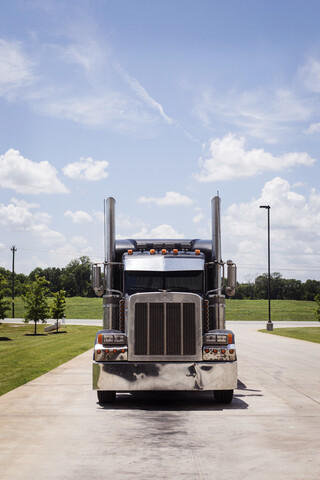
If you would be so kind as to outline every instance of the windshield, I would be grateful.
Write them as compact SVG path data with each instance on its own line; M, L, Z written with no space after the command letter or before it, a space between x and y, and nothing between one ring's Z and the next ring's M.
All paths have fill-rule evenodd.
M180 292L197 293L203 293L203 271L194 271L162 272L158 271L154 272L144 271L125 271L125 293L132 294L138 292L163 291L163 290Z

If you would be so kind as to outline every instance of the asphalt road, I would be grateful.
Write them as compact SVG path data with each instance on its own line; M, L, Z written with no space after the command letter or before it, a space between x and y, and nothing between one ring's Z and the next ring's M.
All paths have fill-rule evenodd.
M214 403L210 393L161 393L119 394L115 405L102 408L96 401L96 393L91 390L91 351L86 353L29 383L0 397L0 480L74 480L114 478L133 480L138 479L186 479L199 480L232 478L237 479L286 479L295 480L318 479L320 472L320 345L257 332L257 323L231 323L227 325L236 331L239 362L239 386L231 405L223 407Z

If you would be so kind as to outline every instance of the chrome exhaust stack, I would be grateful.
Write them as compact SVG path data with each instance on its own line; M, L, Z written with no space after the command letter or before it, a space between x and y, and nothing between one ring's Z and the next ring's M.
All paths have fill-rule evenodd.
M105 279L105 289L106 293L103 297L103 328L108 330L119 329L119 303L121 296L121 292L115 290L114 283L115 246L115 200L113 197L109 197L106 201L105 206Z
M208 291L209 311L209 329L225 329L225 295L222 295L222 268L224 274L224 262L222 261L221 248L221 232L220 209L221 200L219 196L215 196L211 201L212 217L212 263L211 263L213 270L213 290ZM227 260L227 284L224 292L229 296L233 296L235 294L236 284L236 265L231 260Z
M221 291L221 268L222 264L221 253L221 237L220 214L220 208L221 200L219 196L215 196L211 201L212 223L212 261L214 265L214 288L219 294Z
M223 263L221 257L221 236L220 213L220 205L221 201L219 196L215 196L211 202L212 224L212 256L213 278L213 290L208 292L209 308L209 330L218 329L225 329L225 296L221 294L222 288L221 267L222 269Z
M106 232L105 239L105 245L106 267L106 290L113 290L113 262L115 262L115 200L113 197L109 197L106 201L105 212L105 228Z

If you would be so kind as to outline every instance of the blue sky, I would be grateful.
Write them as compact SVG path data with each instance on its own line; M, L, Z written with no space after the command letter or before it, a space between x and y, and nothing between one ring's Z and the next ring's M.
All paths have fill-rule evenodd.
M237 261L239 280L248 282L267 269L267 216L259 205L271 205L271 271L280 271L285 278L320 279L320 193L319 189L320 101L320 5L319 1L227 0L165 0L158 2L140 0L1 0L0 12L0 266L11 269L11 246L16 244L16 271L28 273L35 267L64 266L73 258L86 254L94 261L103 260L103 199L111 195L116 198L116 227L118 238L210 238L210 199L219 191L222 201L222 258Z

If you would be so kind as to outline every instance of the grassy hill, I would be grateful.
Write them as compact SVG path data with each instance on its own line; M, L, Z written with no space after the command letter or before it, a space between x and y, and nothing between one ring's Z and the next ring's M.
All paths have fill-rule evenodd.
M316 306L316 302L308 301L282 300L271 300L271 312L272 320L277 321L281 320L285 321L315 321L314 311ZM226 299L226 320L268 320L268 300L238 300ZM67 297L66 318L81 319L102 319L102 298ZM24 307L21 297L15 298L15 318L24 318ZM7 314L11 318L11 309ZM49 303L53 300L49 297Z

